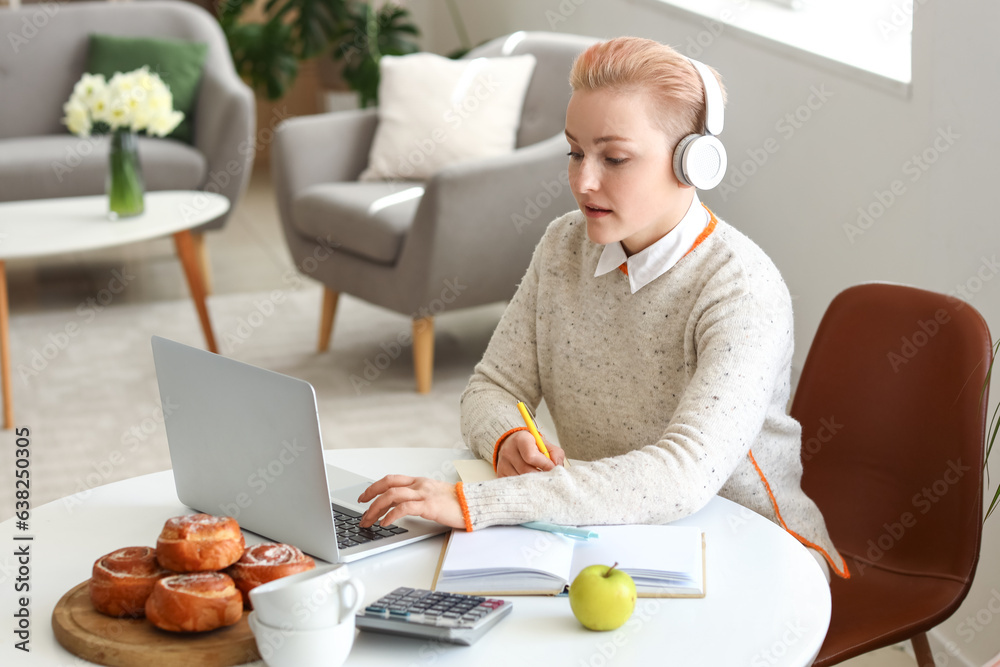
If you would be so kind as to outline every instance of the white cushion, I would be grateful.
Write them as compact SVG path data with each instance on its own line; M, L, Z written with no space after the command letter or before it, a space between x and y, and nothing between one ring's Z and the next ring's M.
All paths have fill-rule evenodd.
M425 180L442 167L462 160L477 159L509 153L514 149L524 98L536 61L533 55L455 60L429 53L418 53L404 56L383 56L380 61L378 124L366 168L360 176L360 180L396 179Z

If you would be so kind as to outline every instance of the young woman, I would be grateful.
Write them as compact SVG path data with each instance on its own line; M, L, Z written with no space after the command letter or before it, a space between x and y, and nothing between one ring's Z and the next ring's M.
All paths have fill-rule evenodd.
M793 320L790 296L779 271L760 248L701 204L694 188L678 179L672 157L680 140L705 128L706 90L694 63L667 46L640 38L618 38L592 46L576 60L570 78L573 94L566 113L570 185L580 208L553 221L537 246L530 265L462 396L462 431L469 449L493 463L500 479L465 486L391 474L371 486L358 500L371 503L362 523L415 515L467 530L539 520L578 525L670 522L699 510L717 493L780 524L811 550L822 567L848 578L847 566L830 541L820 509L801 491L801 427L785 410L789 396ZM535 407L544 396L565 450L547 442L551 460L541 454L515 406L519 400ZM566 454L585 463L564 467Z

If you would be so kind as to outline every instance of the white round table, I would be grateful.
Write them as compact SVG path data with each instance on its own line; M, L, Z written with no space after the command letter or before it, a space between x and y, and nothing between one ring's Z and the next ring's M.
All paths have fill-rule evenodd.
M201 263L204 256L201 235L192 235L189 230L215 219L229 210L229 200L222 195L197 191L156 191L145 193L145 210L141 215L112 221L108 219L108 197L103 195L6 202L0 203L0 384L3 395L4 429L13 427L13 405L10 380L9 313L5 260L46 256L69 252L84 251L117 246L152 239L172 234L201 323L209 351L218 352L205 301L205 278ZM108 290L125 288L111 285Z
M706 533L706 597L701 599L639 599L631 621L617 631L599 633L586 630L573 617L566 597L512 597L514 611L470 648L359 631L346 666L423 665L563 665L575 667L613 665L796 666L811 665L826 635L831 607L829 587L814 558L794 538L768 520L718 496L703 509L676 524L700 526ZM50 625L53 607L65 592L89 578L93 560L122 546L153 545L166 518L191 512L177 500L170 470L107 485L33 509L27 532L16 529L14 518L0 524L0 616L11 620L17 602L14 591L19 567L13 551L27 544L30 552L30 656L14 648L15 638L9 631L0 651L0 664L42 667L84 664L57 644ZM346 567L366 585L366 604L399 586L429 588L444 538L437 537L353 562ZM466 449L328 449L327 461L376 479L388 472L422 474L450 481L457 480L451 460L472 457ZM264 540L247 532L248 545Z

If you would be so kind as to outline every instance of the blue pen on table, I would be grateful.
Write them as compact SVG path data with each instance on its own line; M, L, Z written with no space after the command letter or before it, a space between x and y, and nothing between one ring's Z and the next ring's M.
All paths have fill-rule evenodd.
M544 522L533 521L520 524L522 526L531 529L566 535L573 538L586 540L599 537L598 533L588 529L570 526L566 526Z

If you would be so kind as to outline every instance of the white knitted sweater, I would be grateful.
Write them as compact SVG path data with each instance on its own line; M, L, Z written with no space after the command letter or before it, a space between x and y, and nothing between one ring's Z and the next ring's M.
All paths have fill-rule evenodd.
M770 519L822 554L835 572L844 576L847 567L830 540L819 508L801 491L801 425L787 414L793 341L791 298L779 271L759 247L725 222L662 276L631 295L627 276L617 271L593 277L602 247L588 240L584 215L574 210L551 223L535 251L529 267L462 396L462 431L467 445L481 457L492 462L497 440L510 429L525 426L515 406L519 399L534 409L544 396L556 425L558 440L568 456L588 463L462 486L472 528L539 520L568 524L664 523L694 513L717 493Z

